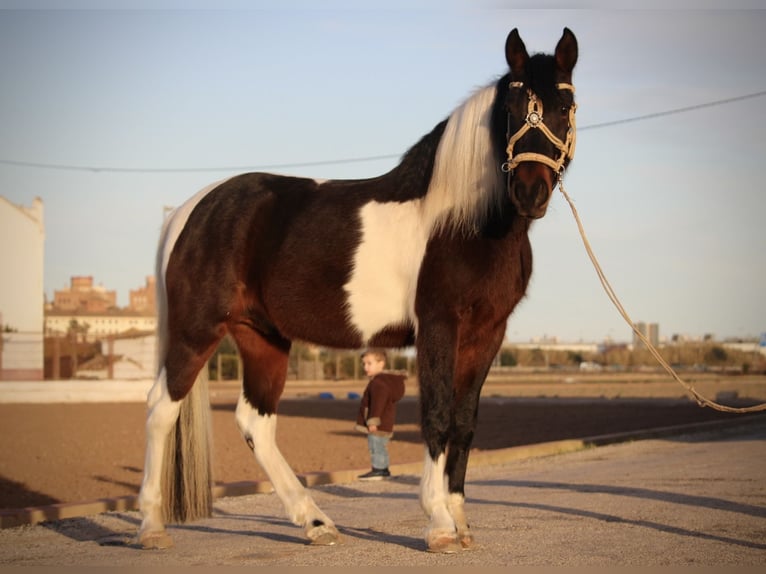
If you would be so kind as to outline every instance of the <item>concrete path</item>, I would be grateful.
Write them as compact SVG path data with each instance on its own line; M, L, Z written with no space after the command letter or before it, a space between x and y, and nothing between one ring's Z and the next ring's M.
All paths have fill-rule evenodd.
M305 544L300 531L286 520L280 503L273 493L218 499L212 519L169 528L176 547L162 551L141 551L129 543L140 519L134 510L0 530L0 565L105 566L235 565L240 566L281 565L341 566L510 565L766 565L766 421L761 417L729 430L624 443L544 457L474 466L469 471L467 512L477 540L477 548L453 556L425 553L421 534L426 522L417 502L418 476L405 474L384 482L329 485L311 489L319 505L335 520L345 539L336 547L315 547Z

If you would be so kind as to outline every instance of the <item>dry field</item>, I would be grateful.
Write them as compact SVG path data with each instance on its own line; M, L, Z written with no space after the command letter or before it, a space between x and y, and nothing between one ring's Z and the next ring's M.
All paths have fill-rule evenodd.
M62 502L77 502L137 493L143 465L145 406L141 403L74 404L0 404L0 508L15 508ZM595 374L573 373L505 377L493 376L485 384L474 445L475 449L486 450L571 438L582 438L611 433L738 417L697 406L678 383L661 374ZM297 472L369 468L365 437L352 429L358 403L349 393L361 393L364 382L289 382L280 409L277 441L286 458ZM216 480L223 483L265 478L241 438L232 416L238 392L237 383L211 383ZM766 376L728 378L704 373L689 379L704 395L738 406L766 401ZM419 434L416 384L410 379L407 395L399 406L395 438L390 447L392 463L418 462L423 457ZM319 399L320 393L331 393L334 399Z

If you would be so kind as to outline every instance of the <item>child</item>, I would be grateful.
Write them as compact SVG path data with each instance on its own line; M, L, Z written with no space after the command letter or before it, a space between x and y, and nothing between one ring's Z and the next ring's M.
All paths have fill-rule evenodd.
M372 466L371 471L358 477L362 480L379 480L390 476L387 444L393 433L396 411L396 403L404 396L406 376L383 372L386 364L386 355L384 351L370 348L362 356L363 367L369 380L362 397L356 425L356 429L367 434Z

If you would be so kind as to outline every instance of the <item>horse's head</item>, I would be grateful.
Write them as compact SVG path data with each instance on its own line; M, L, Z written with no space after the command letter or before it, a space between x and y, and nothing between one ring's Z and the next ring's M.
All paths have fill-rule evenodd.
M501 86L500 96L504 98L504 107L507 117L507 160L502 167L508 174L508 194L518 213L523 217L538 218L544 216L557 181L574 155L575 137L575 117L574 88L572 84L572 72L578 57L577 39L566 27L553 55L536 54L530 57L516 29L512 30L506 41L506 59L510 68L506 86Z

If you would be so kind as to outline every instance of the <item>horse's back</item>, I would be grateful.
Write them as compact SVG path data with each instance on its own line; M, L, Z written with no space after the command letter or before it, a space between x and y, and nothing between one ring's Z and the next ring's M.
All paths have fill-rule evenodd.
M232 256L237 256L245 248L287 227L289 218L298 211L318 185L314 180L261 173L251 173L234 177L211 185L203 189L171 213L165 225L166 229L162 248L165 259L163 271L167 271L169 259L182 260L188 265L193 262L203 265L215 267L217 261Z
M356 188L336 189L316 180L262 173L254 173L238 176L203 189L174 212L168 219L161 248L164 261L162 271L169 304L179 318L193 310L195 316L205 318L205 324L239 321L255 325L269 325L287 338L320 339L331 346L358 343L343 311L345 304L344 284L348 281L354 252L359 239L358 211L365 198Z

